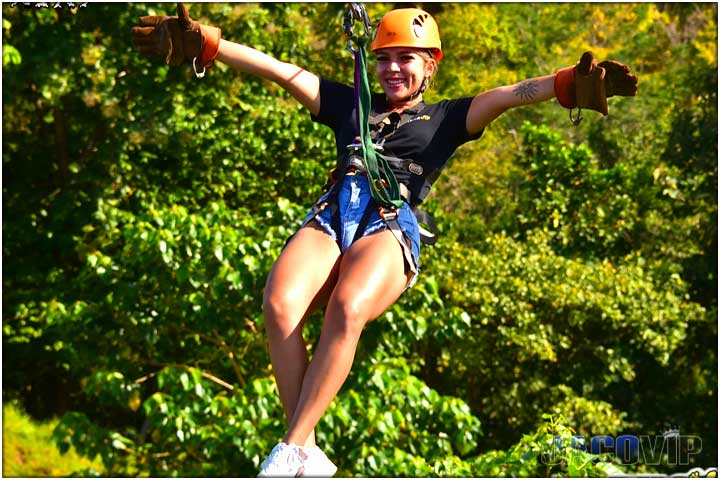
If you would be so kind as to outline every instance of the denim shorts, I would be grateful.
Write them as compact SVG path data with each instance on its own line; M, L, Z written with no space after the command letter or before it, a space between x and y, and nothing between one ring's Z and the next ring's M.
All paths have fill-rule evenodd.
M315 206L307 215L303 223L303 227L314 219L318 221L323 230L337 242L342 253L347 252L357 235L357 239L388 228L386 221L382 218L376 206L371 206L370 217L363 231L358 234L357 230L364 214L370 203L377 205L371 194L367 176L360 172L343 175L339 180L337 199L340 221L338 226L340 231L336 231L333 227L331 207L319 209L327 201L332 192L325 193L318 201ZM398 223L405 239L409 239L410 251L414 265L406 265L406 271L412 270L416 272L408 286L412 286L419 272L420 238L418 222L411 208L407 203L403 203L402 207L398 209Z

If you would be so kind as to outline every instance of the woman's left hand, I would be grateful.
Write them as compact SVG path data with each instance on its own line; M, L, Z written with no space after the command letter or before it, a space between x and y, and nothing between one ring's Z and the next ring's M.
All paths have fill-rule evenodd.
M615 95L626 96L633 96L637 95L638 89L638 79L636 75L630 73L630 68L626 65L616 61L609 60L598 63L598 66L606 70L605 83L606 97L611 97Z
M598 63L591 52L585 52L582 56L579 63L570 71L566 68L557 73L562 82L563 76L569 80L565 86L570 97L574 94L576 101L574 106L563 104L568 108L585 108L600 112L604 115L608 114L607 98L617 95L626 96L636 96L638 89L638 79L636 75L630 73L630 69L627 65L611 60Z

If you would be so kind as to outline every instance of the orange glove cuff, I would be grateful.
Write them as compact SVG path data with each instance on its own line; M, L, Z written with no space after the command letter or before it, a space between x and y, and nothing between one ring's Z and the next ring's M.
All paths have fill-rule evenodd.
M200 29L202 33L202 37L204 38L204 44L199 61L201 67L209 67L215 59L218 52L221 35L221 31L219 28L205 25L200 25Z
M566 108L571 109L577 107L577 101L576 99L573 85L575 80L575 66L560 69L556 73L554 84L555 95L561 105Z

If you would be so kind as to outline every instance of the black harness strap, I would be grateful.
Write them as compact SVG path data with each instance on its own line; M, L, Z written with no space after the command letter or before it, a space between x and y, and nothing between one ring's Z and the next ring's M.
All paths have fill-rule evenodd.
M423 200L429 191L432 184L439 176L439 171L424 175L424 169L411 159L404 159L378 152L377 155L382 157L393 169L409 172L412 176L421 178L420 188L416 191L410 187L416 182L404 186L408 189L401 193L406 202L410 205L418 221L422 244L432 245L436 243L439 231L431 215L417 206ZM371 113L369 117L370 126L374 134L374 140L381 145L402 126L413 121L426 105L422 101L413 107L399 114L395 112L377 114Z
M315 206L315 217L326 208L330 209L330 218L331 228L335 231L337 236L336 241L339 247L342 248L343 238L343 232L341 228L341 220L338 197L339 193L339 182L337 170L333 170L330 175L330 178L325 188L329 188L329 194L323 203ZM418 222L421 243L428 245L434 245L438 238L438 228L431 215L416 206L410 206ZM357 230L353 239L353 243L361 237L361 234L367 226L373 211L378 211L379 205L375 199L371 198L360 220ZM408 192L403 191L403 198L410 205L410 200L408 197Z
M412 210L415 215L419 225L419 230L421 242L428 245L433 245L437 242L439 230L432 217L432 216L425 211L413 206Z
M362 234L369 222L372 213L378 210L378 205L375 199L371 198L369 201L367 206L359 223L355 234L353 239L353 243L363 236Z

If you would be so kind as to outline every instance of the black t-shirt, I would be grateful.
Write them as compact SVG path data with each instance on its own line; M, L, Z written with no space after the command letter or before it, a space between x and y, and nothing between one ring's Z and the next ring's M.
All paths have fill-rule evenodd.
M373 132L373 142L378 143L379 137L384 140L382 153L412 162L421 166L423 173L422 178L414 176L406 170L394 170L396 178L410 187L411 191L419 191L425 178L436 179L454 152L460 145L480 137L484 131L469 136L466 127L466 118L473 97L464 97L458 99L444 100L436 104L426 104L422 102L410 109L405 110L405 118L396 129L388 128ZM352 87L322 78L320 84L320 113L316 116L312 115L313 120L330 127L335 133L338 158L344 159L347 154L347 145L356 143L357 129L354 94ZM386 112L388 106L384 94L373 94L371 116Z

